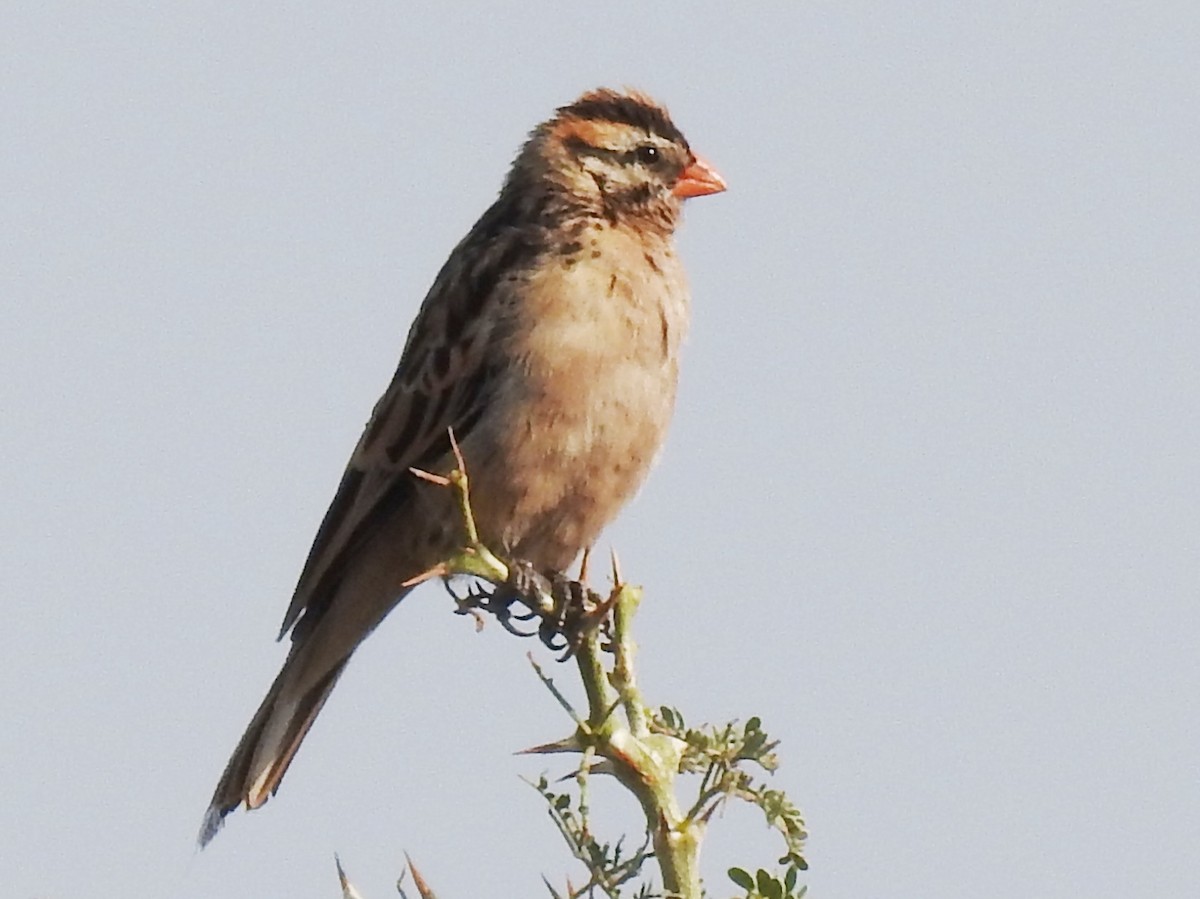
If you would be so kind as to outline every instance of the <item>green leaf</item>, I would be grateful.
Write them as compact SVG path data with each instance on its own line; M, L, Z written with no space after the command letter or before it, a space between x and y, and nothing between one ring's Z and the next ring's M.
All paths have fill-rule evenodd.
M769 889L769 893L767 895L768 899L784 899L785 895L784 887L781 881L775 878L772 878Z
M772 880L767 870L759 868L756 874L756 885L759 892L764 895L768 895L768 890Z
M738 886L748 891L753 891L755 887L754 880L750 874L743 869L736 867L732 867L727 872L730 879Z
M796 851L792 851L778 859L779 864L790 865L801 871L808 871L808 862Z

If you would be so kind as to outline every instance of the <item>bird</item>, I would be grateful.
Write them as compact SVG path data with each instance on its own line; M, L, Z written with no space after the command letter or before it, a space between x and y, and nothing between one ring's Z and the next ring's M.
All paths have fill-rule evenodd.
M451 492L414 474L455 468L454 441L470 474L472 507L481 543L548 574L566 571L640 487L660 450L674 408L680 352L689 322L690 293L673 238L685 199L723 192L727 184L711 164L694 152L663 106L639 90L589 90L534 128L520 148L496 199L455 247L436 276L412 324L393 378L373 409L309 551L278 635L291 641L284 663L224 769L203 820L199 842L206 846L235 808L258 809L272 796L357 646L410 591L413 580L463 546L463 525Z

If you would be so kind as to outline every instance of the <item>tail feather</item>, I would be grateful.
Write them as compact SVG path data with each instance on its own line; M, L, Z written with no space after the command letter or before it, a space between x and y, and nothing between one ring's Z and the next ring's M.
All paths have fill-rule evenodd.
M294 696L297 655L294 651L285 663L235 749L218 783L204 818L199 837L201 849L208 844L219 830L226 815L244 803L248 810L260 807L275 793L295 754L350 658L343 660L303 694Z
M292 647L282 667L234 751L216 787L199 835L200 846L207 844L219 830L225 816L242 804L252 810L264 804L276 791L300 745L358 645L411 588L404 584L414 571L424 570L425 555L415 555L411 545L424 531L413 531L403 515L381 518L376 533L357 550L354 564L338 570L338 577L320 585L298 585L297 595L303 599L298 620L289 612Z

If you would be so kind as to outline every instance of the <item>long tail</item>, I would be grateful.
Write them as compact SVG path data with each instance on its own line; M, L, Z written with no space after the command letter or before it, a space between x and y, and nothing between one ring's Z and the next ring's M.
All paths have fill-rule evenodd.
M274 794L300 745L349 660L348 655L312 686L305 688L298 681L297 670L303 663L302 654L293 652L288 657L233 753L218 783L202 824L199 841L202 848L217 834L226 815L244 803L248 809L259 808Z
M412 528L410 503L413 494L404 491L395 498L395 506L380 510L372 505L371 531L355 546L352 557L337 560L335 568L321 568L321 577L302 575L285 619L281 638L290 631L291 648L283 665L233 753L215 789L198 837L202 847L216 835L225 816L242 804L251 810L260 807L274 794L307 733L358 645L412 588L407 580L433 563L420 564L439 547L429 548L426 528ZM327 516L340 514L343 504L340 492ZM360 481L348 475L342 486ZM328 524L327 520L318 535L317 547Z

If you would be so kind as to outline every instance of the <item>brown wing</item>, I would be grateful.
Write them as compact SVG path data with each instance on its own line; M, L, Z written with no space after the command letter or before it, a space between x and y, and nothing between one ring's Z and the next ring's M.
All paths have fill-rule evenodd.
M505 227L502 196L457 247L435 281L413 325L394 378L376 406L314 540L281 629L280 638L304 616L309 627L320 617L342 572L379 520L408 499L417 484L410 468L432 468L449 453L448 428L463 440L487 410L494 373L488 351L506 329L513 286L537 254L536 244L523 229ZM471 269L460 264L464 258L478 261Z

